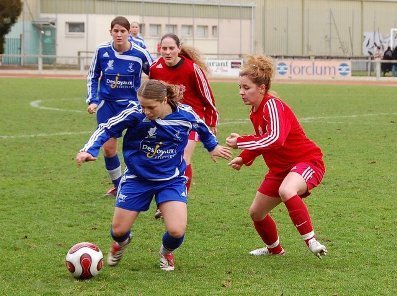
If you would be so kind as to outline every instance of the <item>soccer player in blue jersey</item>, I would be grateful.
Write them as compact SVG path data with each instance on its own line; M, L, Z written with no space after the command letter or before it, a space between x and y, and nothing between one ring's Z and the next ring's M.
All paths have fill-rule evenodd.
M148 51L132 42L128 41L130 26L129 22L125 17L119 16L112 20L110 30L112 41L99 45L93 58L87 77L87 86L88 92L86 100L88 106L87 111L91 114L96 112L98 124L104 123L110 118L116 115L126 108L131 104L138 104L137 96L136 92L140 86L142 72L148 74L150 65L154 62ZM107 195L111 196L115 196L122 174L120 161L117 152L117 139L122 134L114 134L103 146L103 152L107 171L113 183L113 187L108 190Z
M141 35L138 33L140 32L139 23L134 21L130 23L130 32L129 41L131 41L142 47L146 49L147 47L145 42Z
M184 239L187 222L187 195L185 171L187 166L183 156L191 130L197 132L204 146L209 152L213 161L217 157L230 159L232 155L229 148L219 145L214 135L200 117L194 112L190 106L179 103L183 92L180 86L171 85L155 79L144 81L138 92L140 106L132 107L122 111L119 115L109 119L106 123L100 124L87 143L76 157L77 164L95 160L102 145L110 138L119 134L126 129L123 141L123 154L127 168L122 178L116 198L115 208L110 236L114 239L106 262L111 266L117 265L132 237L131 229L140 212L148 210L153 197L162 212L166 230L162 238L162 244L160 250L160 268L167 271L174 270L174 258L173 251L181 245Z

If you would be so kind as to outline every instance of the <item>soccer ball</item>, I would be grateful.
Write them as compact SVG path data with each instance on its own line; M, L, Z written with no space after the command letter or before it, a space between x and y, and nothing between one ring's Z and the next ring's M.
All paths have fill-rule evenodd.
M99 247L92 243L88 242L82 242L76 244L70 248L66 256L65 262L68 270L75 278L80 279L88 279L92 277L97 275L103 266L103 255Z

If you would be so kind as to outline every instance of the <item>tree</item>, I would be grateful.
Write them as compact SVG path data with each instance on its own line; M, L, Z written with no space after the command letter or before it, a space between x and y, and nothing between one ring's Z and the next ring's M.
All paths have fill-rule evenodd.
M4 54L4 49L5 37L11 29L12 26L14 25L22 11L22 4L21 0L1 0L0 3L0 54Z

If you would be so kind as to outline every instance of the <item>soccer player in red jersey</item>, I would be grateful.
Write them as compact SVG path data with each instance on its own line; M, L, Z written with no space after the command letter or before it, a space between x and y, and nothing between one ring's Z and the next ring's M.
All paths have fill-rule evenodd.
M243 165L250 166L258 155L262 156L269 170L259 188L249 210L254 226L264 243L266 247L250 251L251 255L284 255L284 250L280 243L275 221L270 215L270 211L281 203L285 205L292 221L311 252L320 258L327 254L327 249L316 238L308 209L302 199L310 194L310 190L319 185L325 172L325 166L322 158L323 154L320 148L305 135L304 131L290 107L274 94L270 92L271 80L274 72L273 61L267 56L248 56L239 73L239 93L245 105L251 106L250 119L254 127L255 133L251 135L240 135L236 133L231 133L226 142L229 147L242 150L239 156L235 157L229 164L234 170L240 170Z
M181 44L180 40L177 35L171 33L165 35L161 38L159 46L160 56L157 61L154 62L150 68L149 78L164 81L168 83L181 86L184 90L184 95L181 103L190 105L195 112L203 119L214 135L216 135L219 115L215 105L214 97L206 76L207 68L198 51L194 48ZM193 174L192 169L191 160L194 150L199 139L196 132L192 132L189 137L188 145L186 146L184 156L187 166L185 174L187 178L187 188L189 191ZM160 213L156 213L157 218Z

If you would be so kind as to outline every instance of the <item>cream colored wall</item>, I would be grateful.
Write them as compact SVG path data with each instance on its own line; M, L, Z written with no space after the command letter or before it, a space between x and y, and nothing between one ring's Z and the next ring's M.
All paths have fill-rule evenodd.
M177 24L180 36L180 24L208 25L209 34L211 34L211 25L218 25L219 43L217 38L199 39L191 39L183 38L186 43L196 46L203 53L212 54L216 53L228 55L242 53L264 53L272 55L319 55L358 56L362 54L363 32L378 31L385 36L389 34L392 27L397 27L397 1L377 0L231 0L213 0L213 9L218 9L217 2L225 4L254 4L253 21L249 20L208 18L178 17L124 15L131 20L136 20L146 24L146 32L148 33L150 23L161 23L163 27L162 35L166 24ZM98 44L110 39L107 31L114 15L80 14L58 14L48 15L56 18L59 25L57 35L57 55L76 55L79 50L94 51ZM85 21L88 26L83 37L73 37L65 35L65 21ZM144 37L150 51L155 51L159 37L151 37L147 33ZM38 9L36 0L27 0L34 8ZM173 3L173 14L181 14L182 10L178 11ZM40 16L45 17L45 13Z
M367 1L363 0L255 0L257 7L255 11L255 28L262 27L262 32L255 32L255 52L264 52L271 55L304 55L359 56L362 54L363 32L379 31L384 37L390 34L390 28L397 27L397 1L393 0L386 1L378 0Z

